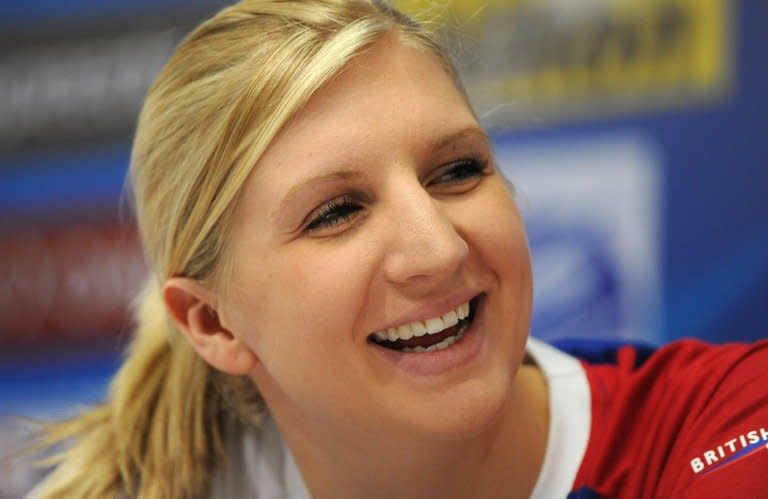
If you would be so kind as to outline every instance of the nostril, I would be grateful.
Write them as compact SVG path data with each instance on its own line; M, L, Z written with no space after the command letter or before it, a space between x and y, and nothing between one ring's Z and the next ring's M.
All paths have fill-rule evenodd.
M401 242L390 249L385 262L386 271L388 279L392 281L406 283L441 281L454 275L466 259L469 253L468 244L457 233L450 239L432 240L428 242L414 240Z

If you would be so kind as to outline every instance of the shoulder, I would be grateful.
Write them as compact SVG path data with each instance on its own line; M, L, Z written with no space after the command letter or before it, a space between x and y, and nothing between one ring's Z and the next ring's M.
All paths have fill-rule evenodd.
M768 379L768 371L765 367L768 356L768 340L750 344L735 343L722 345L715 345L695 340L680 340L653 351L646 346L634 346L626 345L616 348L612 356L602 355L601 360L582 359L590 383L595 403L609 409L626 404L641 410L647 402L667 400L686 407L696 413L717 410L717 403L745 401L765 393L766 386L762 383Z
M761 472L757 480L751 475L768 467L768 371L768 343L713 345L690 339L672 343L652 353L642 348L624 346L616 349L612 359L605 359L601 362L583 362L592 395L592 425L588 449L575 485L594 487L604 495L619 497L663 496L668 497L698 497L706 491L719 490L718 497L728 497L738 491L739 497L749 497L749 487L760 487L763 491L768 484L768 476Z

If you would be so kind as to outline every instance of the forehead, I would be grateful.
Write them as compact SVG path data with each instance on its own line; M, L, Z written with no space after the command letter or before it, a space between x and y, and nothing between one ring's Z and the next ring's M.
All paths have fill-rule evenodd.
M473 114L453 81L447 74L437 56L425 49L406 45L393 36L386 36L350 62L344 70L316 92L309 101L287 124L270 145L254 169L245 186L241 201L246 212L257 208L264 211L264 199L279 201L279 196L304 178L343 169L365 170L390 162L409 160L422 155L443 137L477 124Z

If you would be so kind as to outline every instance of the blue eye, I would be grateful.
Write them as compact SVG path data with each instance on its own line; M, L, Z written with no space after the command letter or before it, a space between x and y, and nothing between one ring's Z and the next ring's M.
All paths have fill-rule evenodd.
M319 208L305 228L305 232L309 232L338 225L348 220L362 209L362 204L349 197L337 199L331 201Z
M487 161L483 161L476 159L468 158L459 160L449 165L442 170L439 176L433 179L429 184L440 184L461 183L470 180L475 180L486 173L487 165Z

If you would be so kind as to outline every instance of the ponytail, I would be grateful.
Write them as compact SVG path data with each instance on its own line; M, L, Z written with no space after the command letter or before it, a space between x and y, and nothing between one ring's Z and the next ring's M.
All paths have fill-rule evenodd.
M221 410L222 400L213 384L213 372L176 333L166 315L157 284L151 279L141 298L137 316L139 327L122 366L111 383L108 401L71 419L51 424L43 429L40 448L58 444L71 444L66 450L43 461L47 465L59 464L35 492L35 498L62 497L72 498L117 497L120 493L145 498L175 498L199 496L206 489L213 463L223 455Z

